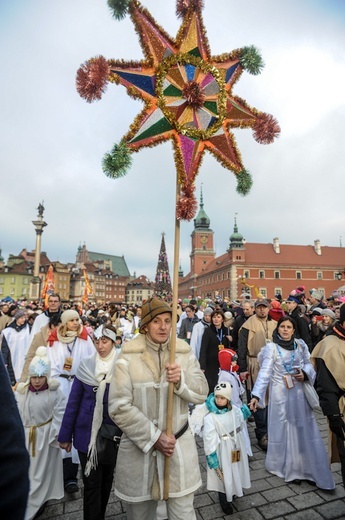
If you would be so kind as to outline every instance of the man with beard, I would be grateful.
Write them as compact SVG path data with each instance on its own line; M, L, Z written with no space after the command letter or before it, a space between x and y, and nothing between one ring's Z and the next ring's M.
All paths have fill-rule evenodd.
M248 403L251 398L251 391L254 386L258 374L259 368L257 357L261 349L265 346L268 341L272 341L272 337L273 331L276 327L276 322L269 317L269 302L265 299L258 299L255 303L255 314L248 319L243 325L239 334L238 349L238 360L241 379L247 381L247 395ZM260 448L266 452L268 444L267 427L267 407L263 408L258 408L254 415L255 425L256 423L255 434Z

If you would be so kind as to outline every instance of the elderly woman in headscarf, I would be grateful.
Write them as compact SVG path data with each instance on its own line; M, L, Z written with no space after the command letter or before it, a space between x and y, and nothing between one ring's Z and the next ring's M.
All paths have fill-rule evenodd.
M84 508L84 520L103 520L112 486L116 462L118 445L122 432L108 416L108 402L109 384L117 356L116 341L116 329L110 325L101 325L95 332L96 353L82 360L77 370L59 434L60 447L70 453L72 443L78 452L81 465L84 488L83 504Z

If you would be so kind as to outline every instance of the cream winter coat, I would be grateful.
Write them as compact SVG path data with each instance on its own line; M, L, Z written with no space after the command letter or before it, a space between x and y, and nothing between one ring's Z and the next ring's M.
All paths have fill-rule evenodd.
M153 448L162 431L166 430L166 421L168 386L165 373L165 366L169 361L169 341L161 345L149 342L145 335L140 334L134 340L124 344L116 364L113 378L110 384L109 403L109 415L123 432L118 454L115 484L115 492L119 498L129 502L140 502L153 499L158 500L163 498L164 465L165 459L162 453ZM176 339L176 363L182 367L180 387L174 389L173 420L172 429L175 434L184 426L188 418L188 403L200 404L205 401L208 391L208 385L197 360L186 342ZM201 486L201 481L196 444L192 433L189 428L176 442L175 450L170 462L169 496L174 498L190 494Z

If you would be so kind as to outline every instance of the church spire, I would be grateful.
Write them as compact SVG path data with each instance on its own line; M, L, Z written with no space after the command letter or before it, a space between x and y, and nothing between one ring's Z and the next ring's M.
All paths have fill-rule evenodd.
M171 280L169 270L168 259L166 251L165 240L164 238L165 234L163 231L157 266L155 280L155 292L159 297L163 298L169 302L172 298L172 291Z

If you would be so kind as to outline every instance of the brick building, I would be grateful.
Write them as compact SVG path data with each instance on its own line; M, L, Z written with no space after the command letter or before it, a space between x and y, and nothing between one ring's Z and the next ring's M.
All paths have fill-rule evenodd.
M320 240L314 240L314 244L305 246L280 244L278 238L274 238L272 243L250 243L245 241L239 231L235 218L234 231L230 238L229 249L217 258L214 249L214 233L210 227L210 220L204 210L203 198L201 193L200 210L194 221L194 229L191 236L190 271L185 277L181 272L179 278L179 298L213 298L218 294L223 298L227 297L231 300L238 299L239 295L245 291L250 293L254 299L259 293L268 298L273 298L276 293L282 294L283 298L287 297L290 291L300 285L304 285L307 291L313 288L318 290L327 297L336 289L343 292L343 288L345 273L345 248L337 247L321 246Z
M129 304L136 304L141 306L144 301L152 297L155 293L155 283L150 281L146 276L142 275L127 283L126 290L126 297L125 302Z

